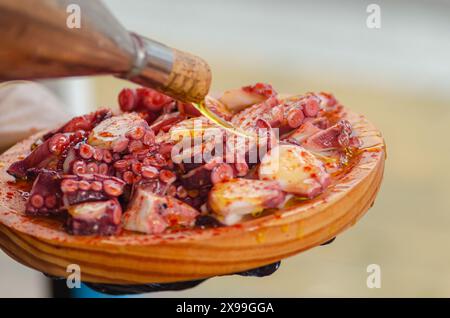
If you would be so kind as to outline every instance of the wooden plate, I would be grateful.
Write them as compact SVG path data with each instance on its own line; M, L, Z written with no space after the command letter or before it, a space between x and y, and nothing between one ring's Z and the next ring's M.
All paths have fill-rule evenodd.
M384 142L379 131L363 117L345 110L344 117L351 122L356 133L363 140L363 149L347 172L339 176L326 192L313 200L229 227L201 230L197 229L159 235L147 235L130 232L125 232L118 236L106 237L84 237L68 235L58 220L24 216L25 192L6 171L10 164L28 153L30 145L38 136L34 136L15 145L0 157L0 247L9 255L22 264L52 275L66 277L68 264L78 264L81 269L82 280L88 282L123 284L184 281L243 271L271 263L324 243L354 224L373 204L383 176L385 153Z

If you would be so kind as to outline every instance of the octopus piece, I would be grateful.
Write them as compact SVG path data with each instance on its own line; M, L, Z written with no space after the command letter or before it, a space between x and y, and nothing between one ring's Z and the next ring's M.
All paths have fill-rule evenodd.
M243 87L236 89L225 91L219 99L219 101L226 107L227 111L232 113L236 113L250 106L255 104L259 104L263 102L270 97L277 95L271 85L262 83L256 83L258 84Z
M237 126L245 130L254 130L257 122L262 120L268 123L271 127L279 130L278 134L283 135L296 129L306 122L316 119L322 107L321 105L322 101L317 94L309 93L305 95L295 96L280 101L274 97L271 97L262 103L251 106L238 113L232 118L231 122Z
M255 214L261 212L265 209L273 208L277 208L284 203L285 195L278 183L274 181L256 180L237 178L229 181L215 184L209 193L208 204L210 208L216 215L220 221L227 225L231 225L240 221L244 215Z
M313 135L317 133L322 131L322 129L321 129L315 125L312 121L309 121L304 123L299 127L295 130L286 135L282 136L282 140L287 140L294 141L300 144L307 139Z
M174 113L170 113L164 114L160 116L152 123L150 127L156 135L160 132L167 132L174 125L186 119L186 115L179 112L172 112Z
M44 216L60 214L64 210L61 203L62 197L62 193L60 189L61 177L57 172L43 169L39 171L39 172L33 184L28 201L27 200L25 211L28 215L39 216Z
M120 228L122 212L121 206L115 198L110 200L95 202L90 202L73 205L68 208L68 218L66 223L66 227L69 233L75 235L112 235L117 234Z
M187 189L195 189L203 187L207 187L211 186L216 183L228 181L238 175L243 176L248 172L248 166L244 163L229 164L220 162L212 161L208 163L191 170L186 174L181 176L180 181L183 186Z
M162 196L168 195L169 189L171 185L164 182L157 178L155 179L142 179L142 180L138 182L133 184L132 189L132 193L131 197L133 197L136 192L140 189L144 189L149 192Z
M177 108L180 114L187 117L197 117L201 116L201 114L199 110L191 103L184 103L178 102L177 104Z
M321 92L317 94L316 95L320 98L321 102L321 107L325 109L330 109L334 108L339 105L339 104L334 95L326 92Z
M62 169L65 174L77 174L75 175L90 173L97 173L105 175L112 175L114 171L112 164L113 159L113 155L111 151L107 149L104 149L92 146L83 141L70 148L63 162Z
M278 106L280 108L280 112L282 112L282 119L279 125L280 135L284 134L285 132L290 131L299 127L306 121L310 119L316 118L321 108L320 104L321 102L320 98L314 94L309 93L303 96L292 97L282 102L282 104Z
M264 96L267 98L278 94L270 84L260 82L255 84L242 87L242 91L243 90L250 93L262 96Z
M165 139L174 145L171 152L171 157L174 163L179 164L183 164L183 171L188 171L205 163L214 157L214 152L217 143L223 144L221 149L223 149L225 135L224 130L204 117L197 117L184 120L171 127L166 136Z
M139 189L143 189L157 195L162 196L170 195L196 208L200 207L201 204L197 206L192 204L194 200L190 200L194 198L189 196L195 191L189 191L182 185L178 181L176 182L167 183L158 178L154 179L143 179L136 183L134 183L128 199L125 198L127 202L132 201L130 200ZM195 192L200 193L196 188ZM199 197L196 194L195 198ZM195 201L197 203L198 203L196 199Z
M227 106L219 100L209 95L207 95L204 100L205 106L212 112L226 120L230 120L233 115L233 113L229 110ZM178 103L177 105L179 112L187 117L200 117L202 114L193 104L189 103Z
M61 190L63 194L62 198L64 206L68 208L71 206L86 202L103 201L118 197L123 194L124 190L125 182L119 178L97 174L86 174L82 175L66 175L62 177L61 186Z
M235 171L232 165L225 163L221 163L219 164L214 166L211 171L211 180L212 184L216 184L228 181L234 178Z
M227 121L231 120L233 113L224 103L208 95L209 96L206 96L204 101L205 105L209 110L217 115L223 119Z
M18 178L26 178L27 170L33 168L42 168L57 169L59 158L67 149L71 143L71 138L70 134L56 133L33 150L27 157L22 160L14 162L7 170L8 173Z
M263 127L255 127L257 139L248 138L228 133L204 117L187 119L173 126L168 133L171 135L165 138L174 143L171 154L171 157L181 176L180 179L182 185L189 189L193 189L199 187L211 186L216 183L225 181L235 177L242 177L246 175L250 169L251 165L256 164L270 148L270 142L277 138L267 138L267 132L272 137L271 127L267 124ZM259 134L259 128L264 128L263 134Z
M43 139L46 140L56 134L61 133L66 133L80 131L78 130L88 131L92 130L96 125L108 117L112 116L112 112L108 109L100 109L96 111L85 115L76 117L72 119L65 124L61 127L52 131L51 131L43 136Z
M170 140L176 142L180 141L184 138L188 137L192 139L198 138L202 138L211 130L222 129L205 117L199 117L197 118L193 118L185 119L172 125L168 133Z
M312 97L316 98L319 102L319 108L321 109L332 110L336 108L339 104L337 100L332 94L324 92L314 93L316 92L307 92L307 93L300 95L296 95L288 96L281 101L286 102L294 100L304 99L306 97Z
M245 176L245 171L249 169L249 164L257 163L259 159L257 153L265 153L267 148L271 146L270 142L276 140L270 125L263 120L257 120L253 132L256 138L250 138L229 133L204 117L186 119L185 120L173 126L169 131L164 140L169 140L174 144L172 154L171 152L173 162L181 166L182 172L188 172L205 164L211 165L213 160L230 163L236 171L237 176ZM259 123L264 123L264 125L259 125Z
M87 143L93 147L110 150L114 153L120 153L126 151L133 152L144 148L154 142L154 134L145 120L135 113L127 113L120 115L111 117L103 121L94 128L89 135Z
M263 119L269 118L268 122L273 128L281 119L281 112L274 108L280 103L276 97L271 97L258 104L255 104L251 106L246 108L235 114L231 120L231 123L238 127L242 129L253 129L255 126L258 119Z
M290 96L282 100L282 103L289 107L289 105L294 105L297 103L301 103L301 108L306 118L307 117L316 117L319 111L325 107L325 105L328 105L328 102L324 102L324 97L319 93L314 93L310 92L303 95L298 95Z
M143 88L132 89L126 88L121 91L118 98L120 109L124 112L135 112L137 113L150 124L154 123L159 118L163 115L174 112L177 108L180 112L184 111L188 104L182 103L166 95L149 88Z
M161 147L157 147L155 151L127 155L118 160L113 163L113 167L115 170L115 175L130 185L143 181L161 180L163 182L170 184L174 182L177 178L177 175L172 171L173 166L169 158L167 160L164 156Z
M330 184L330 176L325 170L322 162L304 148L294 145L279 145L271 150L262 160L258 171L260 180L265 180L276 181L280 186L283 191L303 196L311 199L321 193Z
M351 140L352 128L350 123L346 120L340 120L339 122L325 130L321 130L310 136L301 143L306 148L315 151L342 150L350 146Z
M197 210L175 198L171 196L162 196L154 193L150 190L145 188L138 188L131 201L123 218L123 227L128 230L136 231L151 234L156 234L161 233L168 228L191 227L195 225L196 217L200 214Z
M180 181L183 186L188 189L196 189L205 186L210 186L212 185L211 178L211 169L208 169L205 164L191 170L187 173L183 175L180 177Z
M199 211L206 213L209 212L205 210L208 197L208 194L211 188L210 186L206 187L203 187L195 189L187 189L183 187L181 193L177 187L177 193L176 197L181 201L185 203Z
M178 102L170 97L150 88L141 88L133 89L125 88L119 93L118 100L120 109L124 112L136 112L150 124L159 116L163 113L168 112L175 107Z
M146 88L142 88L132 89L126 88L121 91L118 96L119 105L122 111L127 112L135 111L137 112L147 110L151 111L156 113L162 110L164 106L174 101L174 99L168 96L158 92L150 88Z

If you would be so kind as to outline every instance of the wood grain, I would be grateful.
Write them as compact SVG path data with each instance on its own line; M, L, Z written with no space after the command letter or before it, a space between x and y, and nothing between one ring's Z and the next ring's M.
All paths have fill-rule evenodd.
M89 237L73 236L66 233L60 221L47 218L35 218L24 215L25 198L21 189L6 172L7 167L18 158L27 154L30 144L35 140L34 136L16 145L0 156L0 247L15 260L25 265L55 276L67 277L66 267L70 264L79 264L83 281L104 283L127 284L183 281L242 271L271 263L324 243L356 223L374 202L383 176L385 156L385 145L379 131L363 117L345 109L344 117L350 121L363 143L362 151L358 155L353 166L344 173L338 176L326 192L313 200L229 227L202 230L196 229L165 233L161 235L147 235L125 231L121 235L109 237Z

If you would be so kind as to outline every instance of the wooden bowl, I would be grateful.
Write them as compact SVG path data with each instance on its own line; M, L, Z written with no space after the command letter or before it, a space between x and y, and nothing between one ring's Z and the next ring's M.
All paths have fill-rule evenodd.
M10 164L27 154L30 146L37 136L33 136L15 145L0 157L0 247L9 255L22 264L54 276L67 277L66 267L72 263L81 266L81 280L88 282L119 284L130 284L185 281L238 272L269 264L326 242L354 224L373 204L383 176L385 156L385 145L379 131L362 116L344 110L344 117L350 121L363 143L363 149L349 169L338 177L326 192L313 200L229 227L202 230L196 229L158 235L147 235L126 231L120 235L109 237L91 237L73 236L66 233L60 221L49 218L29 217L23 214L27 191L5 172Z

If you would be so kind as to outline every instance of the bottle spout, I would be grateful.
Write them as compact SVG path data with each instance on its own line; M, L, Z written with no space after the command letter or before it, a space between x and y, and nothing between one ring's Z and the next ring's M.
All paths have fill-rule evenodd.
M131 37L134 41L136 54L133 66L129 72L118 77L132 81L141 85L151 87L178 100L185 102L202 102L209 91L211 80L211 72L207 63L199 57L167 46L158 42L136 34L131 32Z

